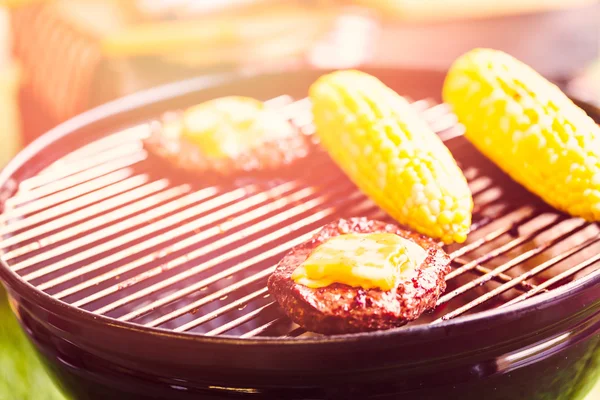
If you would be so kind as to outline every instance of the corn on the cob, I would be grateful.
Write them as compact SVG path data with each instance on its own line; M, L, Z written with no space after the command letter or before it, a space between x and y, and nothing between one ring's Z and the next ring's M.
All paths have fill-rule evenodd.
M362 72L350 70L335 72L321 77L310 87L310 98L313 104L314 121L322 145L351 180L378 205L400 223L428 236L441 239L446 243L465 241L470 228L473 202L466 180L450 152L439 138L416 113L407 101L374 77Z
M487 49L475 49L457 59L449 71L443 89L444 100L453 106L455 113L466 128L466 136L475 146L515 180L556 208L572 215L592 221L600 221L600 127L556 87L528 66L503 52Z

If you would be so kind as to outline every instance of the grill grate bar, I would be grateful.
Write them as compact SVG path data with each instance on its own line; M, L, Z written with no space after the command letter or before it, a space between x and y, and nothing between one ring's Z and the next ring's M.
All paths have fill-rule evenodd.
M92 257L103 252L118 247L131 240L137 239L146 234L150 225L145 225L148 221L162 217L166 214L191 203L205 199L215 194L216 189L210 188L181 197L175 198L190 192L190 185L179 185L153 196L149 202L142 201L146 206L150 206L149 210L142 213L59 246L40 254L31 257L14 265L12 270L19 271L54 257L61 256L92 243L118 234L140 224L144 227L102 243L95 247L74 254L25 275L23 279L28 280L36 279L55 272L75 263ZM172 198L177 199L158 207L153 207ZM151 226L162 224L168 219L162 219Z
M114 148L109 151L92 154L76 163L65 166L54 171L33 177L23 182L19 186L19 191L23 191L27 192L43 186L63 179L94 167L120 159L124 159L133 155L138 154L144 151L142 142L136 142L126 143Z
M565 217L556 216L553 221L547 223L537 228L533 231L525 235L523 235L495 249L463 266L456 269L446 276L447 281L455 278L465 273L474 269L478 265L492 260L504 254L529 241L542 233L552 225L558 222Z
M524 207L516 210L515 212L519 214L518 219L514 222L507 226L500 228L469 244L465 245L449 254L450 258L454 260L486 244L511 231L518 224L522 225L532 220L540 215L538 211L530 207ZM513 213L510 213L505 215L508 217ZM483 227L479 226L474 231Z
M276 302L272 302L265 305L223 325L210 331L205 334L207 336L213 336L221 334L239 326L251 320L256 318L265 311L276 307Z
M0 227L0 235L7 235L59 217L68 218L65 214L83 207L90 202L100 201L116 194L123 186L128 187L132 182L138 182L141 178L133 175L131 170L122 170L108 176L104 179L95 181L92 192L64 203L52 206L46 210ZM0 244L4 248L10 245ZM13 216L7 215L7 219ZM16 208L15 211L21 210Z
M79 162L97 154L112 150L123 145L132 142L140 143L144 139L148 137L150 133L149 124L144 123L106 136L80 147L66 155L43 170L39 175L40 179L45 176L48 178L56 172L64 168L70 168L74 165L77 165ZM36 185L35 178L33 183L27 183L36 177L32 177L22 182L21 186L32 188Z
M257 336L263 333L276 324L284 320L283 318L277 318L264 324L248 332L241 335L240 334L240 338L248 338Z
M437 103L432 99L425 99L412 102L411 99L405 97L406 100L410 102L412 107L419 112L422 118L428 123L429 127L444 140L448 140L462 135L464 131L463 125L458 125L456 116L452 114L449 106L444 103Z
M274 231L234 249L228 253L222 254L205 263L198 265L153 285L131 294L95 311L98 313L103 314L158 290L162 290L177 283L182 280L214 267L221 263L243 255L259 246L261 246L286 234L302 228L307 225L321 220L335 211L332 205L288 226ZM296 206L272 218L265 220L245 229L242 237L259 233L275 221L283 222L292 217L322 205L324 199L318 198L318 202L307 207L307 203ZM213 243L209 247L203 247L176 259L167 264L149 271L154 274L164 272L182 264L192 258L196 258L198 254L208 254L216 250L222 245L231 244L232 240L229 236ZM102 297L119 289L119 285L115 285L75 303L80 306ZM128 280L132 283L136 283L146 276L139 276ZM354 195L341 199L345 203L358 196ZM264 254L257 257L260 261L265 259ZM290 247L283 244L280 248L288 249ZM188 290L183 288L182 292Z
M557 283L574 275L580 271L593 265L600 262L600 254L597 254L589 259L580 263L573 267L559 274L537 286L536 288L500 306L501 307L505 307L527 299L535 295Z
M432 98L428 98L416 100L416 101L411 98L407 96L404 96L405 100L409 102L412 108L413 107L416 111L421 112L423 112L435 105L436 103Z
M93 192L115 184L133 176L133 169L127 168L99 177L80 185L80 186L53 194L31 203L26 204L19 207L6 209L4 213L0 215L0 223L12 219L25 216L27 214L31 214L54 207L62 203L65 207L70 208L72 204L78 204L78 198L86 196ZM38 215L31 215L26 220L20 221L15 221L10 224L3 227L6 232L18 230L32 225L36 223L30 221L35 219ZM22 224L15 227L14 224ZM49 212L50 210L44 211Z
M306 97L295 101L294 102L284 106L281 111L284 115L291 119L295 118L297 116L301 116L305 113L310 113L311 107L311 101Z
M117 159L110 163L106 163L101 165L70 176L62 180L56 181L41 187L24 192L19 192L5 202L6 207L16 207L24 203L44 197L68 188L76 188L80 192L81 188L76 186L91 180L118 170L132 166L146 159L147 153L143 151L137 154L134 154L126 158Z
M500 199L494 199L480 206L479 212L490 212L479 220L472 223L471 230L472 234L492 223L506 219L510 220L513 213L518 213L520 220L514 221L509 225L505 226L487 234L484 238L480 238L473 242L467 244L463 244L459 249L449 253L451 260L455 260L479 247L484 244L488 243L501 236L513 230L516 224L523 224L539 216L541 212L529 207L515 207L505 203ZM443 247L444 243L440 240L437 244ZM486 190L479 194L484 194ZM495 211L488 211L492 209Z
M282 245L267 251L261 255L253 257L234 266L226 269L212 276L177 291L152 303L131 312L117 319L123 321L129 321L158 308L159 307L172 302L203 288L207 287L221 279L223 279L246 270L266 259L273 257L290 248L301 243L309 238L312 233L304 235L299 238L294 240L288 245ZM196 303L194 309L216 299L225 296L223 294L213 300L212 296L205 298L208 300L201 299ZM180 280L187 278L188 276L176 277ZM251 279L260 279L254 274ZM175 284L179 281L174 279L172 284ZM215 265L210 265L204 269L213 267ZM126 302L135 300L128 298ZM157 326L154 321L150 324ZM228 293L231 294L235 289Z
M268 107L275 109L283 108L284 107L289 106L294 102L294 98L290 95L284 94L264 101L264 104Z
M495 222L506 220L510 221L514 213L520 218L528 217L517 221L513 221L511 226L518 222L519 223L524 223L531 219L527 213L530 207L526 206L519 207L511 204L507 204L502 200L498 201L494 201L486 205L479 210L486 215L481 215L476 220L472 222L471 228L471 232L476 232ZM475 247L471 247L472 242L460 246L468 247L468 251L472 251ZM461 249L458 249L450 253L454 253ZM456 255L459 256L460 252Z
M123 205L167 188L170 182L166 179L149 183L147 175L137 175L108 188L104 191L98 192L97 197L98 201L111 196L115 196L95 204L92 211L87 207L49 223L27 230L10 238L0 242L0 248L6 248L41 236L36 242L25 245L5 253L5 259L9 260L26 254L106 223L114 221L120 217L128 215L132 206L118 208ZM44 235L77 222L80 223L76 226L62 230L52 235L44 237ZM69 205L56 210L67 214L63 210L72 210L80 207ZM113 212L93 218L85 222L79 222L94 216L116 208ZM132 205L137 208L137 204Z
M198 251L189 253L184 257L170 261L169 265L171 269L182 264L192 258L207 254L215 250L214 248L222 243L226 244L238 239L240 239L256 232L258 223L235 234L235 236L229 236L211 244L211 250ZM276 203L268 203L260 208L247 213L231 221L228 229L243 225L256 219L277 208ZM159 306L177 299L177 292L160 300L160 304L154 303L132 312L119 319L128 320L139 316ZM176 249L182 249L192 244L197 243L219 233L220 228L216 227L211 231L207 231L189 238L183 241L179 241ZM298 192L292 193L289 197L278 200L280 208L290 203L294 200L299 201L305 194L309 194L313 191L306 188ZM278 222L276 219L270 219L262 224L268 229L269 224L274 225ZM231 214L222 216L223 210L213 223L223 219L227 219ZM209 284L206 280L195 284L199 289ZM139 282L142 277L138 276L130 279L130 283L134 283ZM238 203L237 207L241 210L250 208L243 204L240 208ZM170 236L175 236L172 231ZM309 193L300 194L304 191ZM195 306L189 309L197 307Z
M600 242L600 236L588 239L583 243L565 252L560 254L511 280L479 297L460 308L444 316L443 319L449 319L460 315L480 305L505 292L521 284L527 279L531 278L546 270L582 250L592 245ZM529 291L534 291L538 293L545 290L535 286L529 288Z
M174 329L174 331L181 332L188 331L198 326L217 318L226 313L240 307L245 306L250 302L268 293L268 289L264 287L241 298L225 306L219 308L201 317Z
M182 220L207 212L221 204L225 204L239 199L243 197L245 189L243 188L214 197L218 192L215 188L209 187L173 201L124 221L122 228L130 227L136 224L144 225L141 228L101 244L88 250L36 271L23 277L28 280L41 277L49 273L57 271L79 261L85 260L93 255L112 250L119 247L125 243L137 240L147 235L176 224ZM46 290L66 281L96 270L120 259L127 255L131 255L166 240L171 237L169 232L155 237L109 256L50 281L39 285L40 289ZM176 214L163 218L166 214L200 201L200 204ZM174 195L182 195L190 189L185 185L181 187L175 187L171 189ZM111 230L97 235L101 230L94 233L99 239L113 235L121 230ZM162 192L162 199L153 199L154 203L158 204L166 199L168 192ZM150 224L144 224L149 220L158 220ZM203 199L210 199L203 203ZM88 235L88 243L91 236Z
M472 195L474 203L477 200L478 207L481 209L488 206L490 204L501 199L501 194L498 193L496 188L492 180L485 176L475 175L472 180L468 181L468 185ZM483 199L484 203L480 205L478 199Z
M489 273L479 277L473 280L445 295L438 301L438 305L443 304L455 297L488 281L494 276L499 273L505 272L510 269L538 255L544 251L566 239L572 235L588 227L584 221L578 221L574 228L567 232L553 239L549 240L533 249L525 252L498 267L495 268ZM469 310L462 306L461 313L457 310L446 315L442 318L445 320L461 314Z
M489 207L485 207L486 215L482 216L479 220L473 221L471 227L471 231L474 232L483 228L498 220L508 216L513 213L523 209L522 206L518 208L512 205L506 204L503 202L497 203L493 202L487 206ZM489 212L489 209L496 209L492 212Z
M502 273L498 273L500 274L493 275L493 279L501 283L506 283L511 281L514 279L509 275ZM474 270L479 273L483 275L491 273L493 270L486 267L478 265ZM520 290L526 291L530 290L536 286L526 282L520 282L518 286ZM469 261L459 258L451 260L454 262L463 265L469 264Z
M117 319L124 321L129 321L149 312L208 286L222 279L226 278L249 268L281 253L287 251L311 238L319 229L316 229L303 235L275 248L266 251L259 255L244 261L236 265L205 279L192 284L152 303L135 310ZM183 313L177 310L159 320L151 321L149 326L157 326L196 308L209 303L215 299L232 293L244 287L248 284L262 278L263 272L259 272L234 285L219 291L220 296L212 298L213 294L205 298L199 299L197 302L193 303L194 307L185 307ZM267 276L275 269L275 265L266 269L269 273L264 272Z
M434 114L429 112L434 109L431 108L422 113L422 115L432 130L437 133L443 132L452 128L457 128L456 136L460 132L461 135L463 133L462 126L457 125L457 117L453 114L447 113L447 108L448 107L441 107L442 111L446 112L446 115L439 115L439 113ZM441 135L443 140L449 140L450 138L445 135Z
M103 259L71 272L39 286L42 290L46 290L56 285L103 267L114 261L118 261L124 256L135 254L161 244L175 237L204 228L210 224L227 219L235 214L265 202L270 198L277 195L281 196L300 187L299 182L290 182L261 193L256 193L242 201L232 204L220 210L218 214L207 215L177 227L165 234L159 235L121 251L107 257L111 260ZM145 227L154 231L172 221L178 222L187 218L192 211L194 217L209 213L219 206L234 202L242 197L244 192L251 192L250 189L255 190L254 185L245 188L237 189L239 195L231 196L224 202L223 196L207 201L191 209L185 211L186 215L180 213L161 221L157 229L154 225ZM118 268L91 281L80 284L56 295L59 299L66 296L136 268L144 263L152 261L157 256L151 255L134 261L127 265ZM171 252L179 250L211 237L223 233L224 224L207 231L198 233L192 237L178 242L170 248ZM240 219L236 220L236 225L228 220L227 225L230 229L239 225L243 221L248 221L260 211L263 215L274 209L268 204L259 209L248 213ZM303 189L286 199L290 201L299 200L311 193L311 189ZM280 205L285 200L279 200Z
M485 194L494 190L493 182L485 177L478 177L470 182L469 185L473 198L474 197L484 196ZM496 199L499 197L497 195Z
M246 278L229 286L189 304L172 312L145 324L146 326L153 327L159 326L174 319L194 310L211 302L219 299L225 296L229 296L238 290L246 286L268 277L275 269L275 265ZM123 316L119 319L123 321L128 321L153 310L153 307L145 307ZM207 287L211 284L218 281L220 278L208 278L193 284L201 288ZM161 299L165 304L177 300L178 296L170 296L167 298ZM219 276L226 278L229 272L222 271Z
M129 248L113 254L104 259L78 270L69 273L40 287L46 289L103 267L114 261L118 261L126 255L138 254L143 251L162 244L171 239L188 233L198 231L222 220L226 220L235 214L265 202L276 190L283 194L287 191L298 188L295 182L290 182L265 193L256 193L242 201L234 202L242 197L245 188L237 189L239 196L230 196L226 202L220 196L193 208L195 216L206 214L202 217L175 228L167 233L150 238ZM95 285L134 269L144 264L152 261L162 254L162 250L158 252L142 257L102 275L65 290L54 296L61 298ZM222 233L224 229L223 224L201 232L179 242L170 247L170 252L181 250L196 243L206 240ZM219 215L209 213L221 205L233 203L220 210ZM175 214L173 219L182 220L182 214ZM246 214L247 218L256 214L256 210ZM269 211L263 206L261 210L265 213ZM188 254L188 258L192 258L192 254ZM128 285L127 281L121 285ZM134 282L133 278L130 282Z
M210 277L180 289L169 295L119 318L121 320L127 321L142 315L161 306L181 298L203 288L217 281L250 268L282 253L285 252L309 239L319 230L315 229L285 243L265 251L258 255L245 260L234 266L215 274ZM208 268L212 268L217 263L213 263L204 268L198 267L199 271L192 271L191 276ZM173 284L189 276L184 272L175 278ZM331 210L324 210L318 213L324 218L331 213ZM295 224L299 227L303 224L301 222L312 223L306 219ZM240 289L244 286L240 284ZM255 279L256 276L250 277ZM162 290L162 287L157 288Z
M434 122L448 115L451 115L451 111L450 106L444 103L436 103L433 99L429 99L425 102L427 102L426 108L421 111L421 114L426 121L430 122Z

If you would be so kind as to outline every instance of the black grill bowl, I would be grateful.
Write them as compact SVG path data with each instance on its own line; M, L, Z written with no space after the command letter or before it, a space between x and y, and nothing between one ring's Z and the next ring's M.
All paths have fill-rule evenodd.
M488 298L484 308L443 318L461 305L444 304L433 316L425 316L423 322L384 332L326 337L276 333L247 337L235 330L226 335L204 335L205 331L179 332L167 324L153 329L142 319L122 322L117 314L93 312L92 308L70 306L68 297L58 300L54 289L41 291L35 279L27 281L7 256L15 247L4 248L0 276L8 291L10 303L24 329L61 387L77 399L179 399L248 398L295 399L521 399L581 399L600 375L600 272L598 266L598 225L585 225L544 207L488 164L458 135L447 142L464 169L473 164L491 177L502 193L519 194L510 198L513 203L496 220L525 203L540 210L537 215L556 217L556 226L565 221L580 224L573 234L571 248L592 242L584 259L569 266L588 273L575 276L568 268L536 279L534 273L527 279L506 269L482 285L472 288L482 297L501 284L521 279L516 286L526 293L555 278L542 293L512 304L505 304L519 296ZM10 225L10 197L14 197L20 185L73 150L126 127L149 120L165 112L218 96L238 94L268 99L285 94L305 96L308 85L325 71L297 71L289 73L228 76L197 79L158 88L107 104L68 121L35 141L16 157L0 176L0 204L6 213L4 225ZM430 71L374 69L368 70L401 93L415 99L438 98L444 74ZM510 252L493 255L506 262L540 248L544 243L523 241ZM521 240L524 234L514 222L506 231L508 244ZM170 172L153 161L148 167L155 178ZM498 266L482 261L476 269L481 277ZM554 253L547 258L522 265L521 274L558 254ZM470 264L455 258L455 269ZM477 295L462 302L462 306L477 299ZM27 255L16 259L17 264L27 259ZM584 229L592 236L579 236ZM65 256L77 254L77 247ZM447 293L460 287L451 285ZM534 255L544 256L542 249ZM217 318L211 328L218 327Z

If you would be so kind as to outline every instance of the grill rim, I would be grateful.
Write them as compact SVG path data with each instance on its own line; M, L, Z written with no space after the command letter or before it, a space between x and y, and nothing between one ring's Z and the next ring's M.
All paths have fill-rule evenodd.
M549 292L536 295L520 302L503 307L458 317L433 324L416 325L381 331L307 338L279 337L256 337L246 338L229 335L210 336L193 332L179 332L163 328L146 326L111 318L75 307L42 291L23 279L0 257L0 278L10 291L48 311L69 318L83 318L86 322L107 325L148 334L155 334L202 342L206 344L219 343L226 345L305 345L329 343L354 343L359 340L364 341L392 337L402 338L425 333L434 335L444 330L477 324L483 324L499 316L508 318L535 312L538 307L546 302L561 303L595 285L600 285L600 269ZM197 97L212 89L218 89L224 85L234 85L258 79L282 78L287 75L302 74L318 75L332 71L332 69L301 69L282 72L265 69L257 69L199 77L159 86L120 98L85 112L61 124L42 135L24 148L0 173L0 199L5 192L14 192L10 185L20 173L32 168L30 162L44 153L49 146L58 144L74 137L81 141L83 132L96 124L113 126L108 134L116 132L114 127L120 126L119 121L123 119L131 126L136 119L143 123L158 114L157 110L168 111L173 109L173 102L185 102L185 96ZM444 76L445 71L432 69L392 68L360 68L365 71L377 75L400 74L406 73L439 78ZM142 112L144 117L129 115ZM597 120L600 115L592 115ZM72 149L78 146L68 146Z

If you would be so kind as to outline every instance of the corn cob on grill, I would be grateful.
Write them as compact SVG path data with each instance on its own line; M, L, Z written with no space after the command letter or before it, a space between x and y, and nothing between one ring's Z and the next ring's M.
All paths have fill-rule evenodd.
M334 160L356 185L384 210L400 223L428 236L441 239L446 243L465 241L470 228L473 202L466 180L450 152L439 138L416 113L407 101L374 77L364 73L350 70L335 72L321 77L310 87L310 98L312 102L315 125L322 145Z
M475 146L515 180L556 208L572 215L591 221L600 221L600 127L553 84L549 82L527 65L502 52L488 49L475 49L456 60L448 73L443 90L444 100L453 106L455 113L466 128L466 136Z

